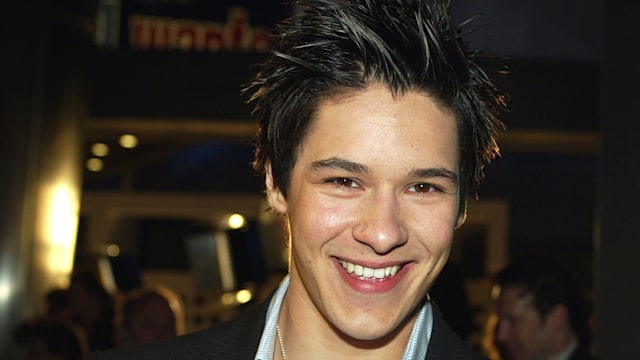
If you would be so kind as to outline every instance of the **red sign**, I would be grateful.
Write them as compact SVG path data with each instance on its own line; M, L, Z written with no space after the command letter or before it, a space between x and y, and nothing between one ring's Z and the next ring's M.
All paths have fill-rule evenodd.
M243 7L234 7L229 10L226 23L223 23L147 15L133 14L129 17L129 45L132 49L141 50L157 50L208 51L212 52L223 51L266 51L270 45L268 28L262 27L252 27L249 23L249 12Z

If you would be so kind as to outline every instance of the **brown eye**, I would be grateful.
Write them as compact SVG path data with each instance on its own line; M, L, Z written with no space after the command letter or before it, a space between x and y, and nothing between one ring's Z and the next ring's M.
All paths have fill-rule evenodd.
M430 190L430 186L426 184L422 183L420 184L416 184L415 187L415 191L418 192L427 192Z
M336 179L338 185L346 187L356 187L356 183L352 179L346 178L338 178L340 179Z
M360 186L359 185L355 180L348 178L333 178L335 179L330 179L328 182L332 183L340 187L352 188L356 188Z
M419 193L423 193L436 192L441 191L441 189L431 184L427 183L417 183L419 184L415 184L410 187L409 191Z

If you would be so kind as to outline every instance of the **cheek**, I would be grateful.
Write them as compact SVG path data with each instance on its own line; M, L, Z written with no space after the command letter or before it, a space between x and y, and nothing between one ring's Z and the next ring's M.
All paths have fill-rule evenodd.
M412 217L410 222L413 235L419 237L424 242L428 242L429 246L432 250L438 250L443 251L448 249L452 242L454 232L456 216L453 212L440 209L433 209L429 211L414 212L418 215Z
M328 203L324 205L317 204L319 205L316 207L319 220L321 223L318 225L324 226L325 230L331 232L337 232L354 223L357 211L356 207L351 204L334 204Z
M316 246L340 235L352 220L351 215L354 212L343 204L339 205L326 201L308 201L304 206L296 208L294 212L290 212L290 223L296 226L291 228L294 243L297 239L305 239L305 243L311 246Z
M305 263L311 263L318 257L328 244L336 244L335 239L343 238L353 220L353 215L356 211L347 204L343 203L339 203L330 199L319 197L308 197L303 201L297 201L295 209L290 208L289 217L290 217L291 245L291 249L292 255L298 265Z

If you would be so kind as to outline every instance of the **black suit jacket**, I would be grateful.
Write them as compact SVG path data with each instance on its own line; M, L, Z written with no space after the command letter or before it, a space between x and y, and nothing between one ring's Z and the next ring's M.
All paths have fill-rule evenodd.
M584 345L581 344L573 353L570 357L569 360L594 360L596 359L591 353L588 347Z
M145 359L172 360L182 359L199 360L253 360L256 353L264 325L269 301L262 305L243 313L237 318L228 322L218 324L206 329L183 335L167 341L139 346L92 353L91 360L135 360ZM435 305L433 308L433 331L426 358L428 360L451 360L484 359L480 355L471 350L454 332L445 321Z

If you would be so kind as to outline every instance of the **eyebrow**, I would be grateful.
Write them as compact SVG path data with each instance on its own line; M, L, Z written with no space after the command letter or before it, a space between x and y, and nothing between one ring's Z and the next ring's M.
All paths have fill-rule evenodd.
M445 168L441 167L436 167L432 168L422 168L414 169L408 173L410 177L421 178L443 178L450 181L455 185L459 184L458 183L458 174L455 172Z
M311 169L318 171L325 169L337 169L360 174L366 174L370 172L369 168L363 164L351 161L345 159L332 157L332 158L321 160L316 161L311 164Z
M320 160L313 162L310 167L313 170L320 171L324 169L337 169L359 174L366 174L370 173L370 169L366 165L352 161L340 158L332 157L332 158ZM435 167L433 168L416 168L409 171L408 176L414 178L443 178L450 181L456 186L458 182L458 173L442 167Z

